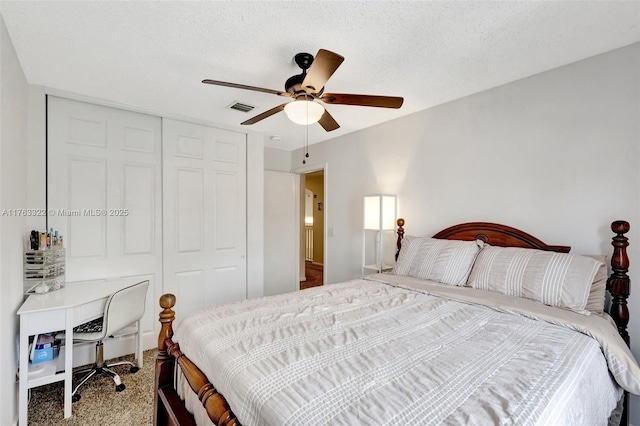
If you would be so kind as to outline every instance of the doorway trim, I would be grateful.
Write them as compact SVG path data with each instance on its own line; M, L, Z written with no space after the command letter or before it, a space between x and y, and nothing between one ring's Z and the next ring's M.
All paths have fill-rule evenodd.
M324 228L323 235L324 244L323 251L323 286L327 284L327 274L329 261L328 256L329 239L328 238L328 229L329 217L331 209L330 203L327 202L328 196L328 163L321 163L317 164L291 169L293 170L290 172L300 175L305 175L312 172L323 171L324 204L322 209L324 210L323 219ZM301 262L300 255L301 257L300 250L298 250L298 256L297 263L299 266ZM302 233L299 238L299 241L302 237Z

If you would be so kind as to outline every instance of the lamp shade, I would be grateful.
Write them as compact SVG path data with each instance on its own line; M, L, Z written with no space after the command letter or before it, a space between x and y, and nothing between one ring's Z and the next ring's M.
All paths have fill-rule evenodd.
M391 195L377 194L379 195L364 196L364 229L369 230L395 230L396 210L396 195Z
M284 110L290 120L297 124L306 125L316 123L322 116L325 110L323 106L316 102L303 100L296 100L285 105Z

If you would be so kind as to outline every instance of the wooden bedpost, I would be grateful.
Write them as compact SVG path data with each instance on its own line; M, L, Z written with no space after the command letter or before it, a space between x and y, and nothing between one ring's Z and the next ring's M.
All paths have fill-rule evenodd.
M614 221L611 225L611 230L617 235L612 238L612 243L614 250L611 261L612 273L607 282L607 289L611 295L611 307L609 312L618 327L618 331L621 336L628 345L630 344L630 338L627 330L627 326L629 321L629 312L627 304L627 299L630 293L630 279L628 275L629 263L627 252L628 242L628 238L623 235L630 231L630 224L625 221ZM625 426L629 424L628 418L629 406L629 392L624 392L624 407L620 424Z
M629 312L627 302L630 292L630 279L628 275L629 265L629 259L627 254L628 238L623 235L631 230L629 223L625 221L614 221L611 225L611 230L618 235L613 237L612 242L614 249L611 261L612 273L607 282L607 286L612 298L611 303L610 314L614 320L618 328L620 334L629 346L629 335L627 330L627 326L629 321Z
M204 373L180 351L179 344L172 341L173 333L172 324L175 318L175 313L171 308L175 307L176 297L172 294L164 294L160 299L160 305L163 310L159 315L159 320L162 324L158 339L158 354L156 359L155 378L154 413L154 425L176 425L187 426L196 425L193 416L186 409L174 387L175 367L176 362L192 390L197 394L199 399L213 423L218 426L239 426L237 419L224 398L208 380Z
M404 229L403 227L406 221L402 218L398 218L397 221L397 227L398 225L397 232L397 249L395 257L396 262L398 258L398 257L400 253L402 241L404 234Z
M174 372L174 361L167 351L166 339L171 339L173 335L172 323L175 318L175 313L171 308L175 306L176 300L174 294L163 294L160 299L160 305L163 309L159 316L159 320L162 324L158 339L158 354L156 360L155 372L154 413L154 425L166 424L166 418L167 413L164 407L164 402L158 401L160 388L173 386Z

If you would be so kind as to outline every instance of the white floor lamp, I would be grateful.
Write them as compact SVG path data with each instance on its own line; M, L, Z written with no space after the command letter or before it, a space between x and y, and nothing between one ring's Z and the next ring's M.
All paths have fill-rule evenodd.
M364 197L364 219L365 241L366 241L366 231L377 230L375 244L375 265L366 265L366 242L363 255L365 263L364 268L374 270L379 272L392 267L384 264L384 244L383 231L395 231L397 208L397 196L388 194L377 194Z

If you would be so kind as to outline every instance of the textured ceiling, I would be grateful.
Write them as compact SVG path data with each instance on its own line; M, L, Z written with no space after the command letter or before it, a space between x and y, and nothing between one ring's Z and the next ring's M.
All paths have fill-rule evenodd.
M173 2L57 1L1 1L1 12L29 83L174 115L190 117L240 128L239 123L284 101L275 95L201 84L201 80L207 78L282 90L286 79L300 72L292 58L298 52L316 53L321 47L338 53L347 58L326 85L327 92L404 96L405 102L400 110L334 105L326 107L342 127L328 134L317 124L308 127L309 144L325 140L639 41L640 3L636 1L615 2L609 1L432 2L426 1L296 1L292 2L254 1ZM282 112L250 127L264 134L266 146L289 150L303 146L307 128L291 123ZM235 100L257 106L253 112L245 113L227 109ZM271 140L271 135L279 135L281 140Z

